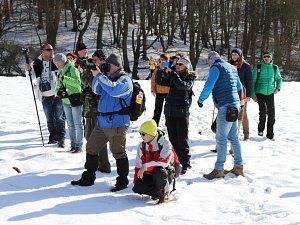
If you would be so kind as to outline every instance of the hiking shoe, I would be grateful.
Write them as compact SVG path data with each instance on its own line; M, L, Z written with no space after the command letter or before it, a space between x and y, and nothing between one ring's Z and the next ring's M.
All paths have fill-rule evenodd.
M263 136L263 132L258 132L258 136Z
M243 140L245 141L249 139L249 134L244 134L244 139Z
M70 152L73 153L78 153L82 152L82 149L79 147L75 147L73 151Z
M117 186L113 187L110 191L112 192L116 192L127 188L127 184L126 186Z
M65 145L64 141L59 141L58 143L58 147L63 148L65 147Z
M229 170L231 171L225 170L224 172L225 174L230 173L235 174L237 176L244 176L243 168L242 164L241 166L234 166L233 169Z
M224 178L224 170L218 170L214 169L213 171L208 174L204 174L203 177L209 180L211 180L217 178Z

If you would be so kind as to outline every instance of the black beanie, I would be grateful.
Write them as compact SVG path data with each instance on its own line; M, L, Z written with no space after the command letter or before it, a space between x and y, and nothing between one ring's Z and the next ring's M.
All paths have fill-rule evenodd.
M98 49L93 53L92 57L96 56L97 57L100 59L104 59L105 61L106 57L106 56L102 49Z
M80 50L88 49L86 45L83 43L79 43L78 46L77 51L82 51Z
M107 62L114 65L118 67L122 67L122 63L120 57L115 54L111 54L106 60L106 62Z

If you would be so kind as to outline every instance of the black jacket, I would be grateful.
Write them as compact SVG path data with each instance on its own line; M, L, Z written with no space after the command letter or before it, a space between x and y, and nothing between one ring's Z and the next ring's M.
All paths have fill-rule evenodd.
M170 91L166 98L166 102L164 108L165 116L170 117L188 117L190 113L189 109L191 105L193 92L192 89L195 80L195 76L192 74L184 75L186 74L177 74L176 72L172 71L167 77L163 77L158 75L157 80L158 84L166 86L170 86Z

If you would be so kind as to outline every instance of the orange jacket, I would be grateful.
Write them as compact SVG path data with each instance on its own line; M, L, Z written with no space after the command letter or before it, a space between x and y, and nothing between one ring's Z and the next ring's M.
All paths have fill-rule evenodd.
M155 79L156 81L156 76L158 69L159 68L156 68L152 75L151 80L151 92L154 93L152 92L157 93L162 93L166 94L170 92L169 91L170 87L168 86L164 86L156 84Z

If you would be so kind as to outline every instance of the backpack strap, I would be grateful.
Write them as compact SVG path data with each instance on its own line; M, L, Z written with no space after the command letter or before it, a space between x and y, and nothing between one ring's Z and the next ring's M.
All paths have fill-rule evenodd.
M121 110L112 112L98 112L97 115L100 116L110 116L115 114L124 115L129 114L129 106L127 106L126 101L124 99L120 98L119 97L120 104L122 108ZM117 76L112 79L111 80L111 81L116 82L121 76L125 75L125 74L123 70L120 70ZM125 108L124 106L125 103ZM132 82L133 84L133 81Z

